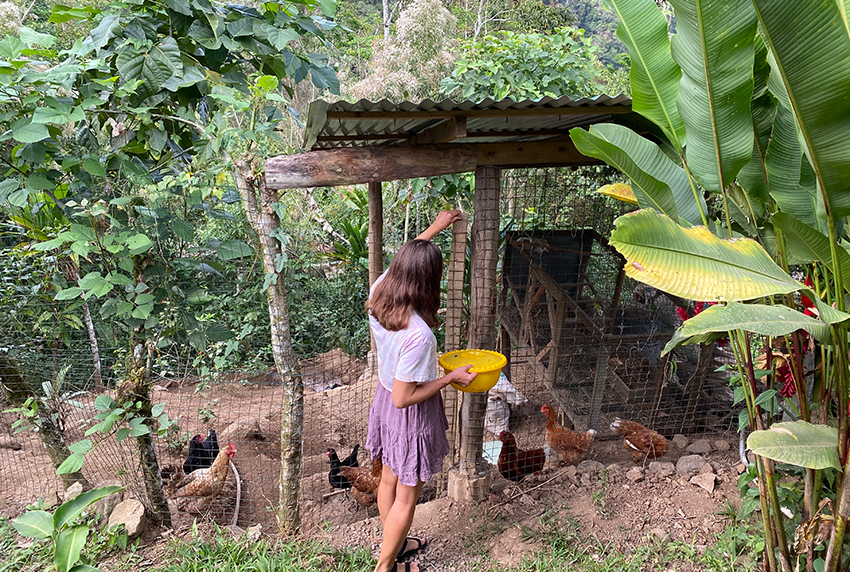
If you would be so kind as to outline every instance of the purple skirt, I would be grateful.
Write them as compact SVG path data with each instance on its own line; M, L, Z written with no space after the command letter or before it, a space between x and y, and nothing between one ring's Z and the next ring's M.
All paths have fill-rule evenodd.
M390 392L379 381L370 411L366 447L371 453L372 458L382 457L382 462L390 468L401 484L408 486L416 486L419 481L426 482L434 475L441 471L443 458L449 451L449 445L446 433L448 425L441 394L439 392L425 401L403 409L398 409L393 405Z

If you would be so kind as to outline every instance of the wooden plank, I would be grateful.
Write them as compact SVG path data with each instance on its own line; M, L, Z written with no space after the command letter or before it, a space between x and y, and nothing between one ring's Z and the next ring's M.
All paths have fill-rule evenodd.
M462 214L460 219L454 222L452 228L452 239L447 280L446 312L445 325L445 351L455 351L461 348L461 342L464 268L465 264L467 237L468 218L466 214ZM448 461L451 466L457 462L457 454L461 435L460 418L460 405L459 392L451 388L444 388L443 393L445 411L449 425L448 437L450 446ZM437 482L437 488L439 492L443 491L446 484L443 471L439 476Z
M536 264L532 263L529 270L535 274L535 278L541 282L546 288L548 293L560 299L561 302L567 303L593 335L597 336L601 341L603 334L603 330L584 310L571 296L557 287L557 283L541 268Z
M278 190L292 188L360 184L474 171L477 164L477 153L473 147L447 144L438 146L400 147L375 147L347 148L313 151L296 155L278 156L266 161L266 181L269 188Z
M526 142L483 143L479 144L469 143L458 144L455 146L474 146L477 154L477 162L479 166L490 165L502 168L520 168L532 166L543 166L586 165L605 164L600 161L583 155L575 147L574 143L568 138L554 138L550 140Z
M607 344L602 344L599 348L599 352L597 356L593 388L590 407L590 413L588 421L588 428L597 429L601 412L601 408L607 374L609 365L608 363L610 352Z
M383 217L382 182L369 183L368 190L369 222L368 247L369 282L372 286L384 270L383 249ZM371 335L371 351L375 353L376 347L374 337Z
M602 164L599 160L583 156L568 137L549 140L523 143L447 143L438 145L374 146L328 149L270 158L266 163L265 168L267 188L275 190L321 186L348 185L459 173L474 171L478 167L515 167Z
M567 305L563 302L558 302L556 306L554 300L550 306L555 306L550 312L550 327L552 331L552 339L553 349L549 359L548 376L550 383L554 384L557 378L559 361L563 337L564 323Z
M455 116L432 127L416 134L409 139L407 144L412 145L428 145L446 143L455 139L467 137L467 118L464 116Z

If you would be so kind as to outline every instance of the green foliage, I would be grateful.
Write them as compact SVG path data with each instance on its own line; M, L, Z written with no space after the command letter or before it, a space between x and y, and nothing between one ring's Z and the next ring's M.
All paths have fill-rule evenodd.
M561 28L552 34L519 34L507 31L487 36L477 41L465 43L463 51L464 56L456 62L452 75L441 82L440 90L443 95L457 99L469 99L477 101L487 98L498 100L507 97L517 100L536 99L546 96L557 98L566 95L576 98L595 94L599 90L598 83L601 67L596 57L597 49L581 29Z
M96 571L96 569L86 564L79 564L82 550L87 541L90 528L88 524L77 521L85 509L99 500L122 489L121 487L109 486L85 492L59 506L53 515L43 510L31 510L10 522L19 534L34 539L48 539L52 556L52 568L59 572L77 572Z
M386 97L397 101L404 99L414 101L437 97L440 89L440 81L450 72L454 59L449 50L455 41L456 19L438 0L415 0L400 12L396 25L396 34L387 41L379 40L365 78L350 87L352 97L376 100Z
M114 435L119 442L128 437L140 437L151 432L150 426L156 423L157 435L163 436L170 432L177 421L170 419L164 408L164 403L153 405L149 417L145 414L142 402L129 400L119 404L110 395L102 394L95 399L94 405L98 412L91 421L97 421L85 431L85 438L69 446L71 453L57 469L56 474L66 474L80 471L85 461L85 455L89 453L108 436ZM102 433L100 440L93 442L89 437L96 433Z
M660 148L685 171L705 227L684 228L669 200L663 202L642 169L636 168L639 137L634 132L612 143L604 159L627 174L636 188L634 195L643 211L619 218L611 242L626 258L626 274L682 298L724 302L685 322L670 344L705 343L728 331L738 360L736 400L747 402L739 424L766 428L751 435L747 443L759 457L755 466L767 497L760 499L764 522L766 570L787 569L794 560L823 558L824 571L838 570L846 522L835 514L847 515L848 450L848 326L850 315L846 312L848 184L849 145L837 134L850 128L847 99L831 88L850 77L850 37L842 3L827 2L807 8L788 0L740 0L719 11L700 1L673 0L677 33L668 37L665 17L651 0L606 0L620 18L618 34L630 49L633 108L656 124L667 137ZM787 537L797 524L781 508L803 503L810 509L822 498L834 497L835 531L824 554L809 551L804 543L791 547ZM775 478L767 458L806 469L802 495ZM600 157L590 134L575 131L572 136L581 150ZM757 374L752 335L764 336L764 369ZM790 274L789 263L810 264L805 286ZM763 389L760 380L766 373L782 384L782 402L771 385ZM702 193L717 194L715 213L698 203ZM820 32L803 45L796 36L802 25ZM799 420L770 425L780 407ZM840 493L831 491L823 477L837 469ZM820 517L813 515L803 526L812 527ZM803 362L811 349L815 365ZM792 294L799 291L801 312Z
M215 536L208 540L195 537L185 541L171 541L167 554L162 559L163 564L157 570L164 572L213 572L224 569L235 569L246 572L266 572L272 570L285 570L295 572L366 572L374 568L374 561L366 549L348 550L334 549L320 542L294 541L275 543L266 540L252 541L245 536L235 537L218 528Z

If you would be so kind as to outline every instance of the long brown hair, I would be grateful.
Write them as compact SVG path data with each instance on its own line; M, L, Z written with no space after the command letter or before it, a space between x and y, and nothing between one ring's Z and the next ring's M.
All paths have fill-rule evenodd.
M437 311L439 307L440 288L443 266L442 254L437 246L427 240L415 239L402 246L391 263L382 281L375 288L365 307L387 331L400 331L408 326L411 315L415 311L431 327L437 326Z

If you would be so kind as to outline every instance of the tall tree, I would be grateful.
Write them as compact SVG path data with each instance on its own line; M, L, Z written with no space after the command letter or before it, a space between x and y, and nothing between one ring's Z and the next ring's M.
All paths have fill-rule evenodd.
M193 192L180 176L198 154L215 159L207 176L216 172L236 130L241 142L263 140L266 152L277 138L273 128L288 117L282 109L293 85L309 77L317 87L338 92L337 76L321 54L299 52L301 37L323 38L323 31L334 25L323 17L310 15L315 7L332 16L335 2L308 0L287 5L266 3L261 10L241 5L212 3L207 0L170 0L163 4L146 0L112 4L107 10L56 6L51 17L56 22L90 18L95 25L90 35L59 54L51 49L56 38L22 27L20 38L8 37L0 42L3 120L3 159L9 170L0 187L0 201L13 216L42 203L63 213L66 229L38 245L39 250L69 249L86 261L86 272L56 294L56 300L101 299L100 316L125 325L129 340L126 377L119 384L118 397L136 405L128 435L136 438L149 496L157 513L167 524L169 517L150 434L157 429L157 415L150 401L152 350L165 331L160 317L172 306L175 293L168 281L176 275L215 271L215 265L177 255L180 243L191 243L196 235L186 210L200 209L212 217L233 217L213 203L221 199ZM268 211L277 200L261 193L262 185L254 188L264 208L258 230L265 259L271 257L268 279L274 358L294 401L282 432L286 438L282 489L296 495L300 464L300 383L294 363L286 323L286 300L280 270L279 220ZM241 146L234 162L237 181L256 174L256 145ZM201 327L188 312L182 324L190 342L201 345L221 332ZM223 241L214 248L220 260L249 255L252 249L242 241ZM263 89L263 104L249 123L240 125L238 113L250 108L252 89ZM298 527L297 507L287 499L280 522L287 528ZM77 470L82 457L79 449L65 470ZM255 202L246 194L244 204L250 209Z

